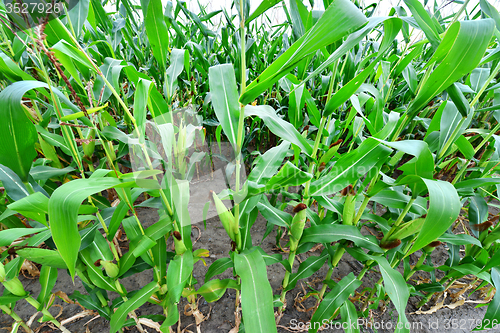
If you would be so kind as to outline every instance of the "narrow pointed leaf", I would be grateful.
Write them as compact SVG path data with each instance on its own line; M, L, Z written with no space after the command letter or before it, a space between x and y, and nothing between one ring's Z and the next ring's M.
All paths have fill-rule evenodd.
M325 320L329 320L336 310L340 308L353 292L361 285L361 281L357 280L352 271L337 284L333 288L330 292L328 292L311 318L311 328L309 329L309 333L316 333Z
M162 2L157 0L150 1L147 9L147 13L145 21L147 36L153 50L153 54L159 65L160 65L160 69L165 70L166 64L169 41L168 31L163 14Z
M299 147L308 155L312 155L312 147L310 143L297 131L293 125L287 122L278 116L272 107L265 105L257 106L247 105L245 108L245 116L256 116L262 119L271 132L285 140L291 142Z
M266 265L259 251L254 250L248 250L240 254L234 254L235 271L241 278L241 300L244 324L246 333L259 333L266 332L270 333L277 332L276 324L274 319L273 300L272 290L267 275Z
M341 240L349 240L353 242L358 246L368 249L375 252L382 253L384 252L375 241L371 238L366 237L361 234L357 227L348 225L334 224L328 225L318 225L305 229L300 240L300 244L309 242L320 243L329 243Z
M432 72L409 107L407 112L411 118L422 109L426 106L429 101L460 78L474 69L478 65L482 58L493 33L494 26L494 21L490 19L481 19L483 20L464 21L456 22L448 28L447 32L428 65L435 61L439 64Z
M78 208L84 199L91 195L120 184L121 180L110 178L99 178L95 179L80 179L69 182L56 189L49 200L49 221L53 239L73 278L74 278L76 261L81 242L80 236L78 232L77 219Z
M210 67L209 72L209 81L210 89L214 110L221 124L225 134L232 145L236 148L237 135L238 131L238 121L240 113L240 109L238 101L238 95L234 70L232 64L224 64Z
M392 150L382 145L376 139L370 138L364 141L356 150L344 156L336 162L331 171L325 176L311 183L310 190L310 196L316 196L330 194L340 191L348 185L351 184L365 174L374 166L383 161L388 157Z
M128 314L138 308L146 302L151 296L155 292L159 289L157 283L153 281L148 284L141 289L132 297L120 306L116 311L111 317L110 326L110 332L114 333L121 329L122 325L125 323Z
M331 3L321 17L311 29L298 40L283 54L260 74L258 78L249 85L240 99L241 104L246 104L250 103L264 91L270 87L282 77L289 73L298 63L308 56L313 54L318 50L333 43L349 33L359 28L368 21L358 8L351 2L347 0L337 0Z

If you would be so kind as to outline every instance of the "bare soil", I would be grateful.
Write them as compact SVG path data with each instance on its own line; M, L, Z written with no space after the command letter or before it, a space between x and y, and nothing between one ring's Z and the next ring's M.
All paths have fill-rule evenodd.
M230 241L221 224L213 207L209 209L206 230L203 225L203 207L207 201L209 190L219 192L227 187L220 171L221 165L215 165L217 171L214 175L196 176L191 185L191 194L189 210L193 225L192 240L200 239L193 245L195 249L209 249L210 256L206 259L207 267L201 261L195 264L193 275L199 282L195 288L199 288L203 282L208 266L219 258L227 257L231 248ZM474 308L478 303L466 303L457 307L450 303L450 296L446 299L441 308L431 314L414 314L419 310L416 306L420 299L411 297L406 309L407 316L415 333L438 332L446 332L455 333L470 332L483 317L487 307ZM326 265L309 278L299 282L296 288L287 294L287 307L278 327L278 332L307 332L303 328L310 319L315 301L312 297L300 303L300 297L310 291L309 287L320 288L327 271ZM199 309L207 318L201 325L201 332L229 332L234 326L235 290L229 290L219 301L209 304L202 298L199 302ZM391 302L379 305L378 309L371 312L374 325L370 327L360 327L362 332L393 332L397 321L397 314ZM109 332L109 325L107 321L93 313L70 322L64 325L70 332ZM259 245L268 253L277 253L276 242L276 227L266 239L262 240L266 230L266 222L260 214L251 231L253 245ZM54 292L60 291L68 295L76 291L86 293L80 279L76 277L73 283L66 270L60 270ZM352 272L356 275L362 270L362 264L346 253L331 277L338 280ZM51 311L60 322L73 317L84 310L78 305L66 303L61 299L57 298ZM149 270L120 280L127 290L137 290L153 280L152 270ZM274 294L280 294L284 270L280 265L276 264L267 267L267 272ZM187 301L183 300L179 305L180 317L179 332L196 332L194 317L182 313ZM157 209L147 208L138 208L139 218L145 228L158 221ZM36 313L35 309L24 301L18 301L15 311L27 322ZM20 278L26 290L36 296L40 291L40 285L37 278L26 275ZM147 303L136 311L138 316L162 314L162 309L156 305ZM363 279L363 285L356 291L360 292L367 287L371 287L380 277L379 272L371 271ZM432 254L434 266L443 264L448 257L445 247L442 246ZM58 331L53 327L38 322L42 314L38 314L31 327L40 332ZM9 332L13 321L8 315L0 314L0 331ZM321 249L298 255L294 269L310 255L320 255ZM478 291L469 298L470 290L464 294L468 301L476 302L478 298ZM413 280L429 279L428 273L414 275ZM232 271L228 270L216 278L232 278ZM410 257L410 264L415 264L420 254L418 252ZM342 332L345 330L330 328L322 332ZM134 326L126 332L138 332ZM107 295L112 299L119 296L111 293ZM146 332L154 332L154 329L146 328ZM368 233L365 227L361 229L364 234ZM282 240L281 245L285 245L287 240ZM466 284L471 280L460 280ZM421 310L428 310L428 306ZM282 253L285 259L287 254Z

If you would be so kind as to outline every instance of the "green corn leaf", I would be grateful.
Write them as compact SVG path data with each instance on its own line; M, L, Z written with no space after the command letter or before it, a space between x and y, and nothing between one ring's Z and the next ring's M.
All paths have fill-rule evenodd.
M264 91L270 87L282 77L289 73L300 62L305 58L313 54L318 50L333 43L349 33L359 28L367 22L366 18L356 6L351 2L347 0L336 0L328 7L321 17L311 29L297 41L284 53L260 74L258 78L250 84L240 98L241 104L247 104L251 102L256 98Z
M349 240L353 242L358 246L368 249L375 252L381 253L385 252L379 247L378 243L371 238L366 237L361 234L357 227L348 225L334 224L327 225L318 225L305 229L300 240L300 244L309 242L318 243L329 243L341 240Z
M258 158L254 166L247 179L254 182L258 184L265 184L276 172L283 161L290 148L290 143L284 140L279 146L271 148Z
M298 280L310 277L312 275L316 272L323 266L325 262L329 257L328 250L324 249L320 256L311 256L301 263L296 273L291 274L288 285L286 286L285 290L291 290L295 287Z
M360 332L358 322L358 317L357 313L356 308L353 303L349 300L346 300L345 302L340 309L341 318L343 323L343 327L345 327L345 333L358 333Z
M50 47L51 46L63 40L69 42L74 45L74 40L70 34L68 30L59 18L55 17L56 18L51 18L46 26L44 31L47 36L47 41ZM96 0L90 0L93 2L99 2Z
M82 0L77 2L74 6L69 12L68 14L70 18L72 26L77 38L79 37L82 32L82 28L87 18L89 11L89 6L90 0Z
M0 296L0 305L9 305L18 301L26 298L30 295L28 294L24 296L16 296L12 294L11 294L7 296Z
M311 179L313 176L312 174L302 171L289 161L287 161L275 176L271 177L267 183L265 187L269 189L282 187L287 186L296 186L304 183Z
M170 261L169 266L167 272L167 284L169 296L175 303L179 302L180 297L184 287L188 281L193 269L193 259L192 252L188 251L181 255L177 255L174 259Z
M323 62L316 68L303 80L301 84L303 84L319 74L324 71L327 67L332 65L335 61L339 59L356 45L369 33L378 25L386 20L391 19L395 19L388 17L371 17L366 25L365 25L356 31L350 34L349 35L339 48L338 48Z
M247 105L245 108L245 116L256 116L262 119L271 132L285 140L291 142L299 147L308 155L312 155L312 147L310 143L297 131L293 125L280 118L276 113L272 107L264 105L258 106Z
M111 317L110 326L110 332L114 333L121 329L127 318L128 314L138 308L146 302L159 288L156 282L151 282L142 288L136 293L131 298L121 305ZM151 3L150 6L151 9Z
M225 279L223 280L215 279L205 283L196 292L197 295L203 296L205 300L209 303L214 302L220 299L224 294L227 288L240 289L236 281L231 279Z
M425 218L419 218L405 223L398 227L398 229L392 234L390 236L387 240L387 242L398 239L401 240L414 234L421 230L425 220Z
M96 233L93 241L88 248L90 252L91 261L95 262L98 260L102 260L111 261L114 259L113 254L110 249L108 244L100 233Z
M235 76L233 66L230 64L225 64L214 66L209 68L209 83L213 107L216 115L221 124L225 134L235 150L236 147L240 109L238 101L238 95Z
M410 333L408 326L409 323L405 314L405 310L408 303L409 296L409 289L403 276L390 265L385 257L374 257L379 265L384 282L384 287L399 314L397 327L394 333Z
M439 34L429 14L425 9L421 2L417 0L404 0L405 3L409 8L418 25L425 34L425 35L435 50L438 47L441 41Z
M261 15L269 9L273 7L277 4L283 0L262 0L262 1L252 14L251 14L245 22L247 24Z
M460 113L462 117L466 117L469 113L470 109L470 105L469 103L456 83L455 83L446 89L446 90L454 103L457 109ZM482 85L478 88L481 89Z
M267 222L280 226L285 227L290 227L293 219L291 215L285 212L274 207L270 204L265 196L264 196L261 202L257 204L258 209L263 216Z
M21 180L18 175L13 172L12 170L5 166L0 164L0 178L9 197L14 200L19 200L29 195L30 194Z
M354 151L343 156L337 161L330 172L325 176L311 183L310 192L310 196L317 196L331 194L340 191L348 185L351 184L365 174L374 166L384 161L387 156L391 153L390 149L379 144L377 140L372 138L368 138Z
M375 67L379 62L383 54L392 43L401 29L402 25L402 20L398 18L384 20L384 37L379 49L377 58L360 73L333 95L326 105L323 114L324 118L330 115L340 106L350 98L366 80L368 76L372 74Z
M169 41L169 36L168 31L163 14L162 1L151 0L147 8L147 14L145 20L146 32L153 51L153 54L159 65L161 70L164 71L166 67L167 56Z
M189 61L189 53L185 50L177 49L173 48L171 54L170 61L170 65L166 71L166 82L165 80L166 95L168 99L172 98L174 91L177 87L177 80L182 71L185 66Z
M0 246L8 246L17 239L24 236L32 234L34 234L47 230L47 228L12 228L14 229L9 229L0 231Z
M496 324L500 319L500 293L495 293L493 300L489 304L481 325L475 328L474 331L496 328L497 324ZM491 272L492 280L495 288L500 288L500 270L498 267L494 267Z
M478 178L474 179L470 179L459 182L454 185L457 190L461 189L472 188L476 188L490 185L495 184L500 184L500 178Z
M466 245L473 244L482 247L482 246L481 242L477 239L469 235L465 234L459 234L445 233L438 238L438 240L447 243L457 245Z
M77 216L78 208L83 200L90 195L121 184L121 180L109 178L98 178L96 179L80 179L69 182L56 189L49 200L49 216L50 226L54 242L56 245L62 258L64 259L72 277L74 279L76 261L81 242L77 224Z
M351 272L332 288L332 290L326 294L322 301L313 315L311 319L311 328L309 329L309 333L315 333L323 324L325 320L329 320L332 315L346 302L351 294L361 285L361 281L357 280L353 273Z
M34 180L46 180L50 178L57 177L67 174L70 172L75 170L75 169L71 167L61 168L62 169L45 166L37 166L32 168L31 167L30 174Z
M110 277L104 275L101 267L96 267L95 263L92 259L90 250L87 248L79 252L79 256L86 267L86 272L93 285L102 289L117 292L116 286Z
M87 68L89 69L93 69L92 63L89 60L81 50L67 42L66 40L62 40L53 46L54 49L58 51L57 54L62 54L66 55L72 59L83 65Z
M176 209L174 213L176 217L181 230L179 230L181 234L183 243L188 249L192 249L191 236L191 218L189 212L188 207L190 196L189 185L189 181L185 180L177 180L172 179L173 182L172 187L172 200Z
M470 142L470 141L466 139L463 135L460 135L456 141L455 140L455 145L458 147L459 151L463 154L465 158L472 160L475 154L474 148Z
M85 295L87 294L81 294L77 289L73 294L68 297L73 300L77 300L79 304L83 306L87 309L96 311L101 316L105 319L109 321L111 317L111 311L109 307L103 307L101 303L95 294Z
M235 266L234 265L231 259L226 257L227 258L222 258L218 259L210 265L205 276L205 283L206 283L214 276L222 273L228 269L228 268L232 268Z
M123 61L108 57L104 59L104 63L99 67L104 77L98 76L94 84L93 89L94 97L102 103L108 101L112 93L111 89L106 85L104 78L110 83L116 91L120 91L119 81L122 70L125 66ZM134 81L135 84L138 83Z
M133 255L131 251L130 251L126 253L120 258L119 267L120 269L118 275L121 278L123 274L127 273L132 267L135 263L137 258Z
M274 319L273 302L273 296L271 287L267 276L267 272L264 260L259 251L254 248L245 251L240 254L235 254L234 259L235 271L241 278L241 300L244 324L246 333L259 333L266 332L270 333L277 332L276 324Z
M419 92L413 101L409 106L407 112L409 118L412 119L420 110L424 108L431 99L462 77L473 70L479 63L484 54L493 33L494 25L494 21L490 19L482 19L484 20L463 21L455 23L449 27L442 41L431 59L427 64L428 68L432 63L439 63L426 80L422 83Z
M415 158L406 163L402 166L398 168L403 171L405 175L418 175L424 178L432 179L434 168L434 160L426 142L417 140L406 140L402 141L394 142L380 141L388 146L399 150L407 154L415 156ZM421 182L410 185L415 196L425 189L425 187Z
M49 200L43 193L37 192L14 202L8 205L8 208L22 214L27 217L37 221L47 226L46 213L48 213L48 204Z
M179 313L177 304L172 301L171 297L167 297L166 304L167 315L164 322L163 321L161 328L162 332L166 332L169 330L169 326L171 326L178 322L179 318Z
M132 253L135 257L138 257L145 253L150 249L157 244L157 243L147 236L145 235L139 239L137 243L135 242L134 241Z
M26 248L24 249L17 250L17 254L21 257L30 261L46 266L54 268L67 268L67 265L61 257L58 251L46 249L38 248Z
M26 85L21 81L7 87L0 94L0 104L3 106L0 109L0 117L2 120L0 123L0 140L2 143L0 146L0 163L9 168L20 177L22 181L26 182L28 178L28 174L33 160L36 156L34 145L37 140L37 135L35 127L25 114L24 108L21 105L21 100L23 96L27 91L36 87L36 81L25 81Z
M33 77L23 71L12 59L7 56L4 52L0 51L0 71L8 78L12 81L25 80L35 80Z
M438 238L451 226L458 216L461 208L460 200L456 191L452 184L443 181L421 178L417 176L406 176L400 182L400 184L406 184L418 181L423 181L429 192L429 207L427 216L415 242L407 255L419 250Z
M500 31L500 14L497 8L496 8L492 5L486 0L480 0L480 3L481 9L484 13L490 17L495 20L497 30Z
M373 201L388 207L400 209L404 209L411 198L410 196L406 195L401 192L393 190L382 190L372 197L371 198ZM418 197L414 202L410 208L410 212L421 215L425 214L427 211L427 201L422 197Z
M146 116L146 108L148 101L149 92L152 86L152 82L144 79L139 79L138 83L137 83L134 101L134 116L137 122L137 128L139 132L139 140L142 144L144 141L145 134Z

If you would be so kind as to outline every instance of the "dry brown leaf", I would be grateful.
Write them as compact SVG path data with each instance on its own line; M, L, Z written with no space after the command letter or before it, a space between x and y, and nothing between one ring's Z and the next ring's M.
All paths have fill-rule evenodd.
M240 309L239 305L235 312L235 326L228 332L231 333L238 333L239 331L239 327L241 323Z
M40 274L40 272L36 266L31 262L27 260L24 260L22 265L21 268L22 271L24 276L29 279L31 279L31 278L26 276L24 273L26 270L30 276L33 277L38 277Z
M53 294L58 297L64 301L65 302L71 304L77 304L81 306L79 303L73 301L69 298L67 294L62 291L58 291ZM84 309L86 308L81 307Z
M156 322L150 319L146 318L139 318L139 323L145 326L155 329L157 332L161 332L159 323Z
M82 311L71 317L63 320L61 322L62 325L64 325L71 322L87 316L94 316L96 313L94 311L90 310L84 310L86 311Z

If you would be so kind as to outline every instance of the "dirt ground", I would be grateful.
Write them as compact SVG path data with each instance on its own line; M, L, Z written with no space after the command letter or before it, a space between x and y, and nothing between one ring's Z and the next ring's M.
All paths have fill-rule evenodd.
M487 307L475 308L475 304L466 304L454 309L443 308L430 315L422 315L410 314L417 311L418 298L411 298L407 308L408 320L414 328L412 332L422 333L431 332L470 332L471 320L481 320ZM201 312L210 317L201 326L201 332L229 332L234 325L235 292L230 289L218 302L208 304L202 298L199 303ZM219 258L228 256L230 248L224 229L216 217L207 220L207 229L203 230L203 224L198 224L203 233L194 248L210 249L210 257L206 260L208 265ZM278 333L296 332L301 326L300 322L309 322L312 312L301 312L294 304L295 297L304 295L302 287L307 288L304 280L292 291L287 294L288 306L280 322ZM373 313L375 325L371 328L363 328L361 332L392 332L389 322L395 325L397 321L397 314L389 303L386 308L381 305L378 311ZM109 332L109 326L105 319L88 316L64 325L70 332ZM65 270L60 270L54 292L61 291L69 295L77 290L86 293L80 280L77 276L74 285ZM363 267L357 260L346 254L331 278L341 278L351 272L358 274ZM121 280L120 282L129 290L140 288L153 280L151 270ZM53 307L53 313L57 315L58 311L62 310L58 317L59 321L69 318L82 311L78 305L65 303L58 298L55 303L63 308ZM277 264L268 266L268 276L275 294L280 294L280 284L284 275L284 269ZM142 208L137 210L145 228L157 221L157 212L150 208ZM258 245L266 229L265 221L260 215L252 229L253 243ZM21 300L14 310L27 322L35 312L34 308ZM21 280L27 291L37 296L40 290L39 280L20 276ZM135 312L139 315L162 314L161 307L147 303ZM182 315L185 301L180 303L181 317L181 329L188 327L192 331L196 331L193 318ZM314 287L319 286L327 271L326 265L307 280ZM275 248L275 230L260 244L266 252L273 252ZM202 281L208 268L198 261L194 269L194 277ZM8 332L12 321L9 316L2 314L0 318L0 330ZM379 278L378 273L372 271L365 276L363 286L358 290L370 285ZM435 256L436 264L444 263L447 257L446 251L442 249ZM232 274L230 269L217 278L231 278ZM300 254L294 269L298 268L298 261L306 259L309 254ZM52 328L45 326L39 332L51 332ZM343 332L343 330L328 329L323 332ZM308 300L304 305L309 308L314 302ZM197 238L197 232L193 231L193 238ZM36 328L39 324L35 321L32 327ZM127 332L137 332L134 327ZM148 333L154 329L147 328ZM453 318L460 322L452 322ZM110 295L111 298L118 295ZM457 328L451 328L452 324ZM42 316L38 315L37 320Z
M203 208L207 200L209 190L219 192L225 188L225 182L221 180L222 174L215 174L214 178L195 177L190 187L191 194L189 210L193 225L201 229L201 236L195 227L192 234L193 241L199 236L199 240L194 245L195 249L209 249L210 255L206 260L208 267L201 262L196 263L192 274L202 283L209 265L219 258L227 257L230 250L230 243L213 207L209 210L206 230L203 226ZM452 308L444 307L431 314L414 314L417 310L418 298L412 297L409 302L405 311L414 333L439 332L461 333L470 331L483 317L487 307L475 308L476 303L466 303L455 308L449 305L449 298L443 303ZM319 289L328 269L325 265L311 277L300 281L295 289L287 294L287 307L278 327L279 333L307 331L299 329L311 319L312 311L303 311L314 305L314 297L304 301L301 308L295 301L307 291L307 284ZM234 325L235 291L230 289L219 301L209 304L200 298L199 309L208 319L201 324L201 332L229 332ZM375 324L370 328L361 326L361 332L377 332L384 333L393 332L397 321L397 313L390 302L388 305L380 304L378 309L371 312ZM92 314L67 323L65 327L72 332L109 332L109 324L102 318ZM268 253L276 253L276 228L266 239L261 241L266 229L265 221L260 214L251 231L253 245L259 245ZM66 270L60 270L57 282L53 292L61 291L69 295L76 291L86 293L81 281L77 276L73 284ZM358 275L362 268L362 264L346 253L331 277L339 280L351 272ZM82 312L82 308L76 304L68 304L57 298L51 311L60 322ZM152 271L149 270L120 280L127 290L139 289L153 280ZM267 272L274 294L279 294L282 280L284 276L284 268L278 264L267 266ZM152 208L138 208L139 217L143 225L147 227L158 221L158 212ZM186 303L184 299L179 306L180 316L180 332L196 331L193 317L184 315L183 310ZM35 314L36 310L24 301L18 301L15 310L26 322ZM26 276L19 276L25 288L36 297L40 291L39 279ZM162 314L162 309L156 305L147 303L135 311L138 316ZM433 264L442 265L449 256L442 245L433 255ZM358 291L370 286L381 277L378 272L371 271L363 279L363 284ZM0 314L0 331L10 332L12 320L8 315ZM58 331L46 325L37 323L42 314L38 314L32 325L33 330L39 328L39 332ZM294 269L311 254L319 255L321 249L313 253L298 254ZM228 270L216 278L232 278L232 271ZM410 257L410 264L415 264L419 256L418 252ZM343 332L343 329L329 328L322 332ZM477 297L476 292L468 300L474 302ZM138 332L134 326L125 332ZM119 296L111 293L107 295L112 299ZM154 332L154 329L146 328L146 332ZM421 275L422 279L429 276ZM201 287L200 282L195 288ZM286 242L282 241L283 247Z

